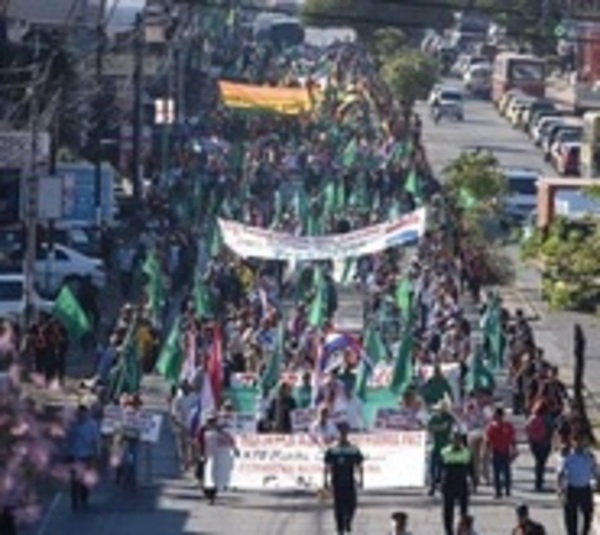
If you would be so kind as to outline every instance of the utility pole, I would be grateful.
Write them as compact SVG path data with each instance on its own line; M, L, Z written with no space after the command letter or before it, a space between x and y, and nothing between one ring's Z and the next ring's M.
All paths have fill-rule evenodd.
M27 174L26 183L26 211L25 215L26 225L26 248L24 261L25 287L25 304L24 327L28 327L35 321L37 314L35 299L35 291L37 236L38 194L38 146L39 124L39 85L41 81L42 71L39 66L40 56L40 49L39 34L36 32L34 48L34 65L31 85L29 89L30 93L30 136L31 134L29 168L25 170Z
M144 71L143 67L144 55L144 32L142 15L139 12L136 17L134 47L134 66L133 81L134 101L132 133L133 133L132 146L132 161L131 176L133 187L134 197L138 207L141 206L142 192L142 187L140 170L141 164L141 147L142 125L143 114L142 111L142 100Z
M95 96L94 155L94 179L95 193L94 191L96 224L99 230L102 223L102 202L103 198L102 169L102 137L104 133L104 125L102 105L103 101L103 73L104 67L105 35L104 20L106 8L106 0L100 0L99 10L96 27L96 37L97 41L96 45L95 68Z

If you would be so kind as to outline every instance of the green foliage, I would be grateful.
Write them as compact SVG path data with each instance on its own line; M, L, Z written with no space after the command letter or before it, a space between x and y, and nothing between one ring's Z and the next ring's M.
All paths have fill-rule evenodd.
M553 53L556 42L556 38L553 30L565 15L563 2L559 0L475 0L474 6L491 15L496 22L507 28L508 35L512 38L517 40L521 45L529 45L534 52L540 54Z
M461 191L465 191L479 203L488 208L496 208L504 194L506 190L506 180L500 169L498 160L493 154L481 151L477 151L463 154L451 162L444 170L447 185L453 195L458 198Z
M541 231L537 231L523 244L522 257L529 259L536 259L542 262L544 268L542 294L552 309L567 309L590 310L595 309L600 292L600 227L592 221L572 221L559 217L552 224L546 236Z
M438 69L435 61L421 52L413 50L405 50L396 54L383 63L380 71L383 80L389 87L393 95L410 107L419 99L426 97L438 79Z
M441 0L433 3L428 0L413 0L409 3L385 2L374 3L369 0L306 0L302 13L303 22L307 25L321 27L328 27L339 25L353 28L360 37L369 41L378 29L385 26L399 28L407 32L419 32L428 27L442 29L452 23L452 8L453 2L449 0Z
M381 65L393 56L401 52L407 43L407 34L398 28L386 27L377 30L374 32L371 44L373 54L377 62Z

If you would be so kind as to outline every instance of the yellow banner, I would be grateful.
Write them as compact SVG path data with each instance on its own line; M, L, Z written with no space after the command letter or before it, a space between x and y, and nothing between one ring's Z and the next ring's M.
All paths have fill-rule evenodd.
M263 109L287 115L298 115L311 111L312 105L308 90L304 88L273 87L242 84L220 81L219 86L222 100L226 107L248 109Z

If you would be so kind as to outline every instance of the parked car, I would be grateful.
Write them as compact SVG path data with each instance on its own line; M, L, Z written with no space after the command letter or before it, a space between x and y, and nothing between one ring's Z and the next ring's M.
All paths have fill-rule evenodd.
M527 168L504 168L503 172L506 178L506 194L503 200L503 215L509 222L521 224L527 217L537 207L537 183L541 175L539 170Z
M551 127L547 135L542 142L542 148L545 161L550 161L550 154L553 144L561 134L565 140L569 140L576 141L581 140L583 129L580 125L582 121L573 119L574 120L566 121L562 124L558 124Z
M536 112L544 110L552 111L556 110L556 106L552 101L545 99L535 99L525 106L517 120L517 128L518 128L524 131L528 131L528 127L531 118Z
M517 128L520 115L525 108L535 100L533 97L524 97L517 99L512 103L510 108L507 114L507 118L509 122L513 128Z
M541 147L544 141L547 137L552 128L557 125L564 125L567 120L563 117L548 117L541 120L538 124L533 130L532 137L536 146Z
M582 144L579 142L566 142L559 145L552 153L552 164L559 174L563 176L580 176L580 162L581 148Z
M25 276L20 273L0 273L0 318L8 319L19 322L25 313L26 309L25 288ZM37 311L50 313L54 305L53 301L42 298L35 290L34 295L34 305Z
M514 98L516 98L520 96L524 96L524 93L519 89L511 89L503 94L499 101L497 106L500 115L505 116L509 106Z
M529 122L526 128L529 137L533 139L534 130L541 120L546 118L553 117L560 117L565 115L565 112L555 109L551 110L542 109L544 110L539 110L534 113L530 114Z
M106 284L106 275L102 261L96 258L89 257L61 244L55 244L49 253L47 243L37 248L35 267L36 282L42 295L56 295L64 284L69 284L76 287L88 276L96 287L103 288ZM13 269L23 267L24 253L22 249L11 256Z
M583 127L565 125L565 128L559 129L554 139L551 143L549 150L544 156L546 161L552 161L552 152L559 152L561 144L574 142L577 143L581 143L583 135Z

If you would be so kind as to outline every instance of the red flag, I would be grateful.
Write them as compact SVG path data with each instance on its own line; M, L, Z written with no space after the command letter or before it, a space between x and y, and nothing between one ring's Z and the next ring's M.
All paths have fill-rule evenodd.
M206 380L205 383L206 386L210 385L212 392L212 396L214 403L214 407L217 411L220 406L223 378L222 355L222 336L221 327L216 323L213 329L213 337L212 346L207 359L206 364L205 375L208 379L208 385Z

